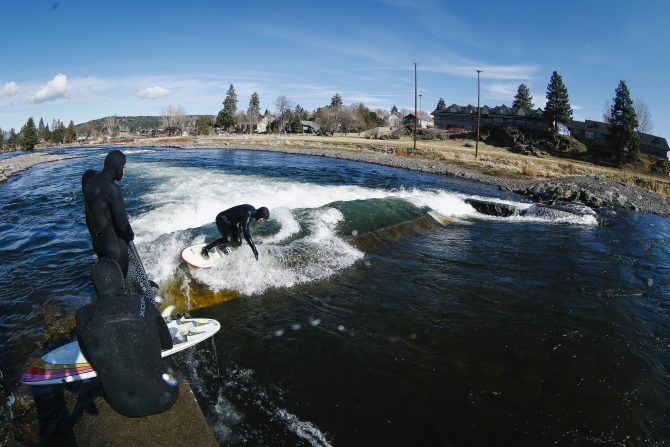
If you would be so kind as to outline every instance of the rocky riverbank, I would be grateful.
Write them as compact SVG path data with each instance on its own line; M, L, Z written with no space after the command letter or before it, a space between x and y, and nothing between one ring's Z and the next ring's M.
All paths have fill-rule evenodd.
M219 148L273 151L285 153L329 157L364 162L442 175L498 186L501 190L510 191L527 196L538 202L566 202L583 204L593 209L602 207L621 208L664 216L670 216L670 198L643 188L626 184L621 181L609 179L603 175L581 176L547 179L522 179L488 174L460 167L438 159L431 158L430 152L422 151L413 152L411 148L405 149L401 156L396 149L386 150L382 148L367 149L339 148L310 148L285 146L286 142L282 141L272 145L265 146L240 144L202 144L192 143L174 144L170 146L185 149Z
M38 164L57 161L72 158L76 158L75 156L61 155L53 155L41 153L30 153L8 158L0 161L0 182L3 182L13 175L17 174Z

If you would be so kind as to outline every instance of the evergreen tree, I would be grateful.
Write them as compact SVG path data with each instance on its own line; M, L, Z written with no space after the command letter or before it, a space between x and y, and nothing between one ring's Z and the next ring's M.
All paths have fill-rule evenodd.
M34 147L38 142L37 131L33 118L29 117L25 125L21 128L22 140L22 147L31 151Z
M398 112L398 110L397 106L394 105L391 110L391 114L397 114Z
M446 104L443 98L440 98L437 104L436 109L437 110L442 110L446 109ZM395 109L395 106L394 107ZM397 109L396 110L397 112Z
M308 120L309 117L307 111L299 105L296 105L294 109L294 114L299 116L301 120Z
M300 115L296 114L294 114L291 120L290 124L291 132L294 133L302 133L303 129Z
M67 143L74 143L77 139L77 134L75 126L72 120L71 120L69 124L64 133L64 142Z
M51 140L54 143L59 144L63 142L64 140L65 129L63 123L59 120L57 120L52 123Z
M572 117L572 109L569 103L569 98L567 89L563 83L561 76L554 70L549 82L546 95L547 101L544 113L546 119L555 133L559 123L568 124Z
M41 140L45 140L45 125L42 117L41 117L39 122L38 129L38 139Z
M230 85L223 103L224 107L219 113L217 117L216 125L221 128L228 130L236 124L236 119L237 105L238 101L233 84Z
M378 127L382 125L382 121L377 114L362 104L359 104L357 111L358 114L362 119L364 123L364 130L372 129Z
M16 132L14 128L12 128L9 133L9 137L7 142L6 145L7 149L11 150L15 150L19 147L20 143L20 139Z
M196 120L195 126L196 134L201 135L208 135L209 133L209 128L211 125L211 119L207 116L199 116Z
M51 141L52 136L48 123L47 125L46 123L45 128L42 134L42 139L45 141Z
M514 107L522 107L528 110L533 109L534 105L532 102L532 97L530 91L526 85L522 83L519 86L512 105Z
M253 130L253 126L255 126L257 121L260 114L260 101L259 96L257 92L253 92L250 98L249 104L248 113L250 124L250 131Z
M330 106L335 107L337 108L342 107L343 103L341 96L340 97L339 93L337 93L332 97L331 101Z
M610 133L610 139L618 154L620 164L628 160L638 160L640 153L639 149L640 143L640 137L637 130L639 124L634 105L625 81L621 80L616 90L611 109L608 129Z

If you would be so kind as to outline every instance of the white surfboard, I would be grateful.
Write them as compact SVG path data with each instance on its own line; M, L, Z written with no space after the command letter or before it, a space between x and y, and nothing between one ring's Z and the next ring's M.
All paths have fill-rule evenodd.
M21 377L21 382L28 385L48 385L74 382L92 378L98 376L81 351L78 342L74 341L52 351L28 366ZM213 336L220 328L219 322L213 319L201 318L182 318L168 323L168 328L173 338L173 348L161 352L163 358L195 345Z
M183 249L181 253L182 258L189 266L197 268L211 268L220 262L224 255L217 247L209 251L209 256L206 260L201 254L202 249L208 244L197 244Z

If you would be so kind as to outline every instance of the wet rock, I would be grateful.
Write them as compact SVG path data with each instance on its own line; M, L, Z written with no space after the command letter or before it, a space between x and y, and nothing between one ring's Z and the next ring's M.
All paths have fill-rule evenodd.
M472 206L477 212L488 215L500 217L508 217L514 215L519 214L519 210L515 206L497 202L469 198L464 201Z
M53 342L60 340L70 341L74 336L75 324L75 313L71 311L65 311L60 305L54 304L47 304L44 309L44 316L46 329L44 335L44 341L50 340Z
M575 217L575 214L570 212L558 209L550 206L539 204L534 204L522 212L522 215L528 217L533 217L542 218L550 220L555 220L571 218Z
M555 220L566 219L575 217L590 216L597 217L596 213L590 208L584 205L574 203L560 202L550 204L534 204L522 212L521 215L531 217L536 217L545 218L551 220Z

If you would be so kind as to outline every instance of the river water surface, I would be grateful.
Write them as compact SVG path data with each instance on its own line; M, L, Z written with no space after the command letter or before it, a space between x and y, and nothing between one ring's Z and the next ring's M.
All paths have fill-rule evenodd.
M532 218L493 218L479 214L463 201L469 197L499 200L528 208L525 198L501 193L492 187L431 175L341 160L242 150L184 150L141 148L127 150L128 164L122 187L139 251L150 277L158 282L166 299L194 315L219 319L222 325L214 344L187 351L177 359L185 379L192 383L204 411L220 442L226 445L454 445L665 445L670 437L670 277L669 219L650 215L608 212L604 227L589 215L559 220ZM50 150L83 157L35 167L0 185L0 366L6 378L16 381L27 358L36 353L44 328L42 308L52 302L73 310L91 300L90 267L95 260L84 222L80 178L86 168L100 169L108 148ZM218 212L243 202L270 208L272 221L251 226L260 254L258 263L246 245L232 252L221 265L209 270L191 270L180 261L179 249L217 237L214 218Z

